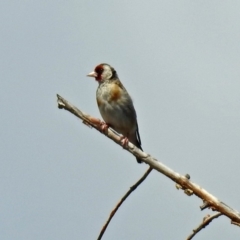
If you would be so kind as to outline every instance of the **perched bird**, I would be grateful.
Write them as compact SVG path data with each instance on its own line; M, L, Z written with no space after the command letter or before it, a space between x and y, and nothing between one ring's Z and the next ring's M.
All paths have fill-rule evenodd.
M123 144L127 144L128 140L142 150L141 146L141 142L138 128L136 112L133 105L133 102L130 96L119 79L116 70L108 64L102 63L95 67L95 70L86 76L93 77L99 84L96 94L97 103L102 117L108 126L112 128L119 133L123 135ZM140 159L136 158L138 163L142 162Z

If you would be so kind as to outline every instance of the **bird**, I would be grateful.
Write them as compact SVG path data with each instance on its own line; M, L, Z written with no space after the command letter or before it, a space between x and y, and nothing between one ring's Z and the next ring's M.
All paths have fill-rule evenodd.
M101 115L106 124L105 127L110 127L122 135L122 139L123 145L128 143L129 141L142 150L140 138L136 112L133 103L132 99L128 92L121 82L115 69L110 65L106 63L101 63L95 67L94 71L91 72L86 76L95 78L99 85L96 92L96 98L98 107ZM141 159L136 157L137 163L142 163Z

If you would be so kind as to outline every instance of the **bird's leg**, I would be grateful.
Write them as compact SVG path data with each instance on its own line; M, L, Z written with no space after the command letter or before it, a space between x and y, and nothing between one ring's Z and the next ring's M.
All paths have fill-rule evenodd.
M91 117L89 117L89 119L93 124L100 125L101 131L104 132L110 127L110 125L101 120L97 118Z
M129 140L127 137L123 136L121 136L120 139L121 143L124 149L125 148L128 146Z
M109 128L109 125L106 123L102 121L101 121L100 125L101 127L101 131L104 132Z

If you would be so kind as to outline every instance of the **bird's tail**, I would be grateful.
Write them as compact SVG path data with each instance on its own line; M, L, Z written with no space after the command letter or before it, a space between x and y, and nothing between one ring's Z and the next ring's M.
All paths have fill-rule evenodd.
M136 144L135 145L140 149L143 151L142 147L141 146L141 141L138 129L137 128L136 135ZM142 163L142 160L136 157L136 159L138 163Z
M138 163L142 163L142 160L141 159L136 157L136 159ZM143 149L142 149L141 145L136 145L137 147L143 151Z

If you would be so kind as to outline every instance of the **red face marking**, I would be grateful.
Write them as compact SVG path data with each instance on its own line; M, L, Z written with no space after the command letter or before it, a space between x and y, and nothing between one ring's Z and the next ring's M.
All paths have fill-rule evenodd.
M103 80L101 78L101 74L102 74L104 70L103 65L98 65L95 69L96 74L97 72L97 77L95 79L98 81Z

